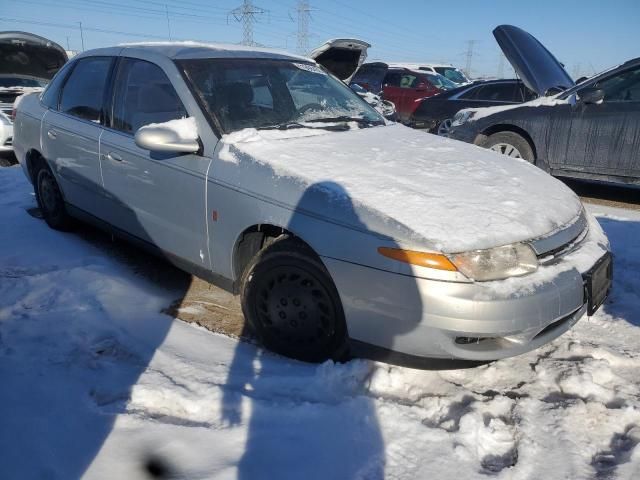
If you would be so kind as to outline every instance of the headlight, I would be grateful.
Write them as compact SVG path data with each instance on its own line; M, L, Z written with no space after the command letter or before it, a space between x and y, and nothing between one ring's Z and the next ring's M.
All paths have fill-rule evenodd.
M458 270L469 278L478 281L485 281L502 279L515 276L520 276L537 271L538 263L536 255L531 247L523 243L517 243L509 245L483 250L478 250L451 255L449 257Z
M452 126L460 126L467 122L470 119L474 117L476 112L474 111L467 110L463 110L455 114L452 122Z

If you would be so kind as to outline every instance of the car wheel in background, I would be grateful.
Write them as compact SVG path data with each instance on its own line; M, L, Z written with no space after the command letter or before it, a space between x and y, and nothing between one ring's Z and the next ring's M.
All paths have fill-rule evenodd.
M262 342L268 349L286 356L309 362L319 362L329 359L340 360L345 356L347 343L346 323L339 295L328 272L318 257L307 246L292 238L282 237L260 251L247 266L241 284L242 309L246 319Z
M484 142L482 146L490 150L515 158L521 158L532 163L535 161L533 150L528 141L520 135L516 133L508 131L504 131L490 135Z
M449 118L442 121L438 123L434 129L437 134L437 135L447 137L449 136L449 132L451 128L452 121L453 120Z
M71 219L67 213L62 195L56 180L51 171L44 161L40 161L37 165L34 174L34 186L37 202L43 217L48 225L52 228L59 230L68 230L71 226Z

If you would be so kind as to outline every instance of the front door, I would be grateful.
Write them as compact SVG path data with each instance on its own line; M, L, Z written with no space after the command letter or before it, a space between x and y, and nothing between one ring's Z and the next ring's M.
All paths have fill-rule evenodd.
M586 104L578 101L572 113L571 126L567 156L568 166L590 173L620 176L640 177L640 94L640 65L613 74L589 86L605 91L603 102L596 104Z
M113 60L113 57L90 57L78 61L63 87L58 107L48 111L44 118L42 127L43 151L46 158L51 162L66 201L79 208L99 217L104 206L98 150L99 138L103 129L100 123L102 117L104 93Z
M153 245L163 252L174 255L199 267L210 268L207 244L205 198L205 175L211 159L193 154L159 153L142 149L135 144L134 135L141 126L187 117L187 112L167 76L159 66L139 59L123 58L118 68L114 89L111 120L100 141L100 157L106 193L110 204L109 223Z

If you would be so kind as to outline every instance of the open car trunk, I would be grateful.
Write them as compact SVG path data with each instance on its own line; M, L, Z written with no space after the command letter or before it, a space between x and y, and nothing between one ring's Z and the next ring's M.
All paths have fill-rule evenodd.
M355 39L333 39L328 41L311 52L310 57L329 71L338 78L346 83L348 83L366 58L368 49L371 45L361 40Z
M541 96L567 89L574 86L574 82L565 70L562 65L537 39L527 32L517 27L509 25L500 25L493 30L493 34L504 54L526 86Z

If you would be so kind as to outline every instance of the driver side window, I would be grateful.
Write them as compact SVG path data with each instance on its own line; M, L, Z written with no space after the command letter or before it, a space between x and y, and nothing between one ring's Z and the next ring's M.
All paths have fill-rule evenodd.
M605 94L604 101L608 103L615 102L640 102L640 66L619 73L600 81L593 85L593 87L603 90Z
M113 110L111 124L114 129L133 134L141 127L153 123L161 123L186 117L187 113L173 86L163 71L155 64L141 60L129 58L124 58L121 62L115 87Z

